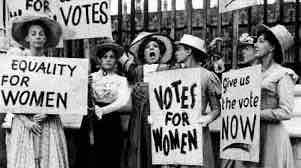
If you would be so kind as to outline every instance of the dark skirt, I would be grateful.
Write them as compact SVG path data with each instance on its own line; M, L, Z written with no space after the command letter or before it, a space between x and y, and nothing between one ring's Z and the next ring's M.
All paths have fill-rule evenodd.
M120 166L121 151L122 141L122 130L121 125L120 116L118 112L111 112L113 113L103 115L102 119L98 120L96 115L90 117L86 116L83 119L82 124L80 130L80 138L79 142L80 144L77 157L76 168L103 168L107 167L114 168L119 168ZM91 130L91 126L94 133L94 144L91 144L91 136L90 134Z

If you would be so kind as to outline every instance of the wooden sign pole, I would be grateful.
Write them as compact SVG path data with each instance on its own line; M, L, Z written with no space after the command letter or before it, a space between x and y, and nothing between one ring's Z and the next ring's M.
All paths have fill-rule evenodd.
M232 67L233 69L237 69L238 61L238 54L237 50L238 46L238 37L239 21L239 12L240 11L236 10L232 12L233 16L233 44L232 61Z

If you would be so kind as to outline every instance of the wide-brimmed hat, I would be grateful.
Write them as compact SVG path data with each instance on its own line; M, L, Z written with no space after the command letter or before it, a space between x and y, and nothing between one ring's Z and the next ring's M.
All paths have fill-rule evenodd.
M13 21L12 22L12 31L11 31L13 39L23 46L24 47L28 48L29 44L25 39L28 33L29 25L37 23L38 24L42 26L45 30L45 34L47 38L45 45L46 48L55 47L58 43L62 34L62 29L58 22L55 21L49 18L48 16L44 15L24 15L26 16L21 16L15 17Z
M96 50L96 54L102 51L103 50L111 49L111 50L115 51L117 58L120 58L122 55L124 51L124 48L111 39L104 39L101 44L97 45ZM104 55L95 55L98 57L102 57Z
M180 41L175 42L176 45L185 45L191 47L195 49L201 53L205 55L207 55L207 51L205 47L205 41L198 37L188 34L184 34L182 38L181 37Z
M253 36L251 36L247 33L243 33L239 38L239 44L240 46L253 45L255 44L255 37Z
M144 32L142 32L138 34L138 35L132 42L129 47L129 49L134 55L138 64L142 64L143 62L141 58L139 58L138 53L138 51L140 47L144 40L146 40L149 38L154 38L160 40L165 46L166 50L165 52L160 59L160 63L166 63L171 60L173 53L173 45L172 40L168 37L164 35L156 33Z
M294 43L294 41L293 37L289 31L287 30L285 26L279 24L275 26L271 27L271 28L263 24L260 24L257 28L257 34L259 34L266 31L271 32L277 40L281 48L282 54L283 57L284 55L286 50L291 47Z

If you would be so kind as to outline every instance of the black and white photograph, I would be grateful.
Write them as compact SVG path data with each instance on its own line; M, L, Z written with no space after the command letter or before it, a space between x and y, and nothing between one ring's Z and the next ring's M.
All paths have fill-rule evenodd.
M0 168L301 168L301 0L0 0Z

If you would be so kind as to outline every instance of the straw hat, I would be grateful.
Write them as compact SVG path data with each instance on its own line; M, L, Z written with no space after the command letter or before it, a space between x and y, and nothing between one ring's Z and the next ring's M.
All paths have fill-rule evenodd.
M166 50L165 52L160 59L160 63L166 63L171 60L173 53L173 45L172 40L168 37L161 34L155 33L146 32L142 32L138 34L138 35L132 42L129 47L129 50L133 53L136 58L138 64L142 64L141 58L139 58L138 53L139 48L143 41L149 38L155 38L159 40L164 43Z
M96 47L96 54L103 50L110 49L114 50L116 54L117 58L120 58L122 55L124 51L124 48L112 40L110 39L104 39L104 40L101 44ZM95 55L98 57L100 56L101 57L104 55Z
M251 37L248 33L244 33L240 36L239 41L239 45L241 46L250 45L254 45L255 43L255 39L252 35Z
M205 55L207 55L207 52L205 46L205 41L198 37L188 34L184 34L182 38L174 44L179 45L185 45L193 48Z
M278 42L280 45L282 53L282 57L283 56L285 55L285 51L289 48L294 44L294 40L292 35L291 34L286 28L285 26L279 24L275 26L271 27L271 28L263 24L262 24L258 26L257 30L257 34L260 34L262 32L267 31L271 32L278 41Z
M47 16L41 15L27 15L23 16L20 16L15 18L12 23L12 31L11 31L13 39L23 46L27 48L29 47L29 43L25 40L27 33L28 35L28 30L31 24L36 22L49 32L45 32L45 34L47 38L45 45L46 48L55 47L58 43L62 34L62 29L58 22L55 21L51 19Z

